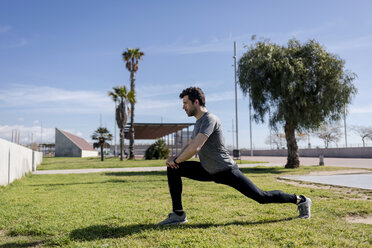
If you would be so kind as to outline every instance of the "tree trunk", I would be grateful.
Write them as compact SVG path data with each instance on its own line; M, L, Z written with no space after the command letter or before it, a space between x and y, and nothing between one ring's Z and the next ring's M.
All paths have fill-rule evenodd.
M297 142L295 138L295 129L294 127L289 125L290 124L286 124L285 127L285 132L287 144L288 152L287 163L285 166L285 168L298 168L300 164L299 159Z
M104 160L103 148L104 144L101 144L100 149L101 147L101 161L105 161Z
M120 161L123 161L124 151L124 129L120 129Z
M130 154L129 155L129 159L133 159L135 158L134 151L134 110L135 108L134 103L131 103L131 115L129 135L130 139L129 150ZM135 72L133 71L131 71L131 90L135 91L134 90L135 84Z

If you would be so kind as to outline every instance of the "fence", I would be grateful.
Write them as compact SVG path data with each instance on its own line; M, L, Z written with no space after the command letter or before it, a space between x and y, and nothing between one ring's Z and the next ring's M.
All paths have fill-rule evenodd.
M346 148L325 148L303 149L299 149L299 155L302 157L318 157L322 154L324 157L347 158L372 158L372 147L350 147ZM287 156L288 154L287 149L276 149L274 150L253 150L253 156ZM246 149L241 149L241 155L246 156L250 156L250 150Z
M22 177L27 173L31 171L35 171L37 166L42 162L42 152L37 152L25 147L5 140L0 138L0 186L4 186Z

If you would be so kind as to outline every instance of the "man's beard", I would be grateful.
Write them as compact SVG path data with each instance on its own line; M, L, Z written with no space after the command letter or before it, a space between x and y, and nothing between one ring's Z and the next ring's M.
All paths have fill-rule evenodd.
M194 108L190 109L187 113L187 114L189 117L194 116L195 116L197 111L196 112L196 108Z

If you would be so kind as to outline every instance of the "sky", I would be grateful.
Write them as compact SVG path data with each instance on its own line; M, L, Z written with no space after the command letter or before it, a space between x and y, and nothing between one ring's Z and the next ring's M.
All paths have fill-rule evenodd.
M347 135L348 145L362 145L361 138L349 128L355 125L372 126L372 69L372 28L371 1L318 0L310 1L271 0L255 1L222 1L218 0L190 1L124 1L70 0L58 1L36 0L0 0L0 138L11 140L12 130L20 131L20 142L25 144L31 141L54 142L55 127L91 140L90 136L101 124L107 127L113 135L115 131L114 103L108 96L108 92L118 85L130 86L130 76L122 59L122 52L129 48L140 48L145 54L136 75L137 103L135 113L135 122L194 123L196 118L188 117L182 109L182 102L178 96L183 89L192 86L200 86L205 93L207 110L218 116L221 121L227 145L233 145L233 123L235 119L235 99L233 45L237 41L237 59L246 51L245 45L251 45L251 35L268 39L280 45L286 45L289 39L295 38L303 42L314 39L324 46L327 51L336 54L346 61L345 68L357 74L357 78L353 83L359 91L348 108L347 125ZM250 148L248 99L238 90L238 120L239 148ZM252 123L252 141L254 149L270 147L265 141L270 133L268 123ZM313 147L323 145L322 141L311 135L310 142ZM342 137L336 146L343 146L346 140ZM300 146L306 146L308 141L303 141Z

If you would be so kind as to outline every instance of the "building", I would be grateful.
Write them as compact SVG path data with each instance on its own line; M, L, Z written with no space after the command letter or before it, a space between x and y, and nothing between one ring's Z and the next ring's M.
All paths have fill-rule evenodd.
M94 149L92 145L90 145L87 141L82 138L62 130L60 130L56 128L55 131L55 157L93 157L98 156L98 152Z

